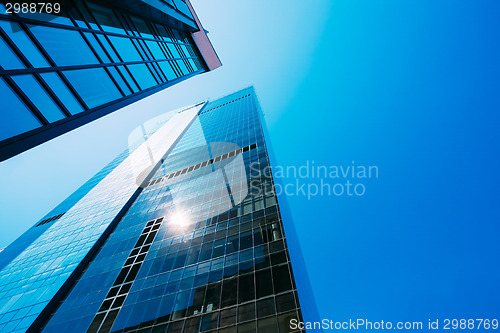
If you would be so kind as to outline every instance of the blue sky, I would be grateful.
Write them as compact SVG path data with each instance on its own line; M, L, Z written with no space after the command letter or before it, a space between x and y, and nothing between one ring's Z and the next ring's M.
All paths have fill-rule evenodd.
M137 124L163 112L208 98L215 98L254 84L266 117L276 157L281 166L300 166L309 161L326 166L377 165L380 177L364 181L366 192L363 196L317 196L309 199L293 195L289 199L320 313L324 319L367 318L373 320L422 320L437 318L486 318L497 316L500 272L498 267L500 222L499 187L500 99L500 42L498 38L500 3L493 1L340 1L326 0L304 1L193 1L194 6L225 66L215 71L195 77L150 98L148 109L131 107L110 115L0 164L0 220L2 224L0 248L8 244L95 173L127 146L127 136Z

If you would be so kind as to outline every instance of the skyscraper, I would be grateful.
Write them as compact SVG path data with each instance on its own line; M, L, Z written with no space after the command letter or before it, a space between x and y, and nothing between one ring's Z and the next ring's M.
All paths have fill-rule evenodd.
M129 136L129 148L0 254L0 332L227 332L291 332L290 319L311 320L318 318L296 235L284 196L275 191L276 180L271 173L272 153L254 89L248 88L214 101L201 103L154 119L140 126Z
M201 24L188 0L143 0L129 1L107 0L64 0L55 2L0 3L0 95L3 103L0 112L0 161L4 160L112 112L124 106L195 75L218 68L221 64Z

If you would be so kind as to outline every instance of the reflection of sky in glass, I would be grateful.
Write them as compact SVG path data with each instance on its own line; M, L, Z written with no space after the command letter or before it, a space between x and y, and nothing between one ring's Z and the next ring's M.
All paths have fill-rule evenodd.
M7 324L0 328L0 332L12 332L16 329L22 331L28 327L47 303L55 294L137 189L136 180L132 167L143 169L150 167L149 153L158 160L165 153L197 113L201 105L174 115L171 120L153 134L148 141L140 146L102 180L24 251L2 270L0 278L0 324Z

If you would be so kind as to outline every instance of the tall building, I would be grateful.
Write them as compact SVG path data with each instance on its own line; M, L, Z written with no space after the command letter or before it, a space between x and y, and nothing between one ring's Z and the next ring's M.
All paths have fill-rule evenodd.
M253 88L247 88L228 96L175 111L141 125L129 136L129 148L24 234L0 254L0 328L0 332L250 332L299 332L290 328L290 319L313 321L317 317L317 312L294 228L284 195L275 190L276 181L269 166L274 163L262 114Z
M0 161L4 160L112 112L124 106L195 75L218 68L221 64L201 24L188 0L139 0L129 1L107 0L64 0L55 2L0 2L0 94L3 103L0 112Z

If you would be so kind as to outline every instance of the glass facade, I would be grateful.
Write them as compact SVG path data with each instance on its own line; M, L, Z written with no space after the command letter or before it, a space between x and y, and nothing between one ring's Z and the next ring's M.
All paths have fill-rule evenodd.
M308 285L303 263L295 259L300 252L290 220L274 190L264 189L265 184L275 184L269 169L271 153L266 142L262 116L253 88L248 88L231 95L181 112L186 129L170 144L158 146L158 150L165 149L165 153L144 181L137 182L138 172L127 175L134 181L136 191L110 177L128 161L136 163L131 157L142 149L128 151L106 168L88 186L84 186L34 227L49 228L0 272L0 332L22 332L29 326L35 331L54 332L290 332L290 319L302 319L303 313L314 312L312 298L304 285ZM72 270L62 291L52 294L53 299L44 303L46 281L62 276ZM90 239L95 253L84 258L72 255L88 245ZM69 255L61 259L61 248L53 255L54 241L70 248ZM149 147L156 147L152 140L171 122L173 118L145 140ZM24 253L32 253L40 261L40 266L33 265ZM50 248L33 249L36 244L44 244L43 239L51 240ZM92 202L92 208L74 209L83 202ZM117 220L103 227L102 216ZM119 200L128 196L128 205ZM31 282L37 287L24 287Z
M155 11L154 7L133 13L119 2L71 0L62 2L60 12L56 14L16 11L0 2L0 91L2 100L10 107L1 109L0 140L0 160L5 159L117 109L125 105L186 78L209 70L190 33L198 29L184 1L169 1L163 3L161 20L155 16L142 14ZM141 1L136 1L144 7L148 6Z

